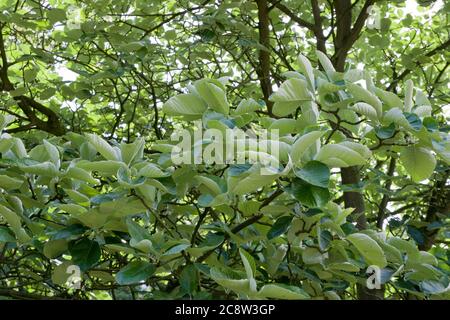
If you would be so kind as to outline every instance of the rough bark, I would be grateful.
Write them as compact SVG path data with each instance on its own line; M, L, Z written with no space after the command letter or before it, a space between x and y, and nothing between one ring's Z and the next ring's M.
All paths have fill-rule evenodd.
M356 21L352 29L352 6L350 0L335 0L334 5L336 16L336 35L334 43L335 51L332 61L336 70L340 72L344 71L345 62L350 48L358 38L368 16L367 8L375 1L367 0ZM365 213L365 208L364 199L362 193L354 191L344 192L344 205L348 208L354 208L353 216L356 220L358 229L363 230L367 228L367 219ZM357 288L358 299L363 300L379 300L384 298L384 288L370 290L364 285L358 285ZM360 182L359 167L349 167L341 169L342 184L356 184Z
M450 188L447 184L450 171L447 172L441 179L436 182L435 187L430 198L429 202L429 206L426 215L425 220L428 224L437 221L441 220L438 215L446 216L450 216ZM424 243L419 245L419 249L424 251L428 251L435 243L436 237L440 230L440 228L437 228L430 230L425 227L421 229L423 235L425 239Z
M270 49L269 26L269 9L267 4L267 0L258 0L256 1L258 8L258 19L259 41L266 49L259 49L259 65L257 71L258 76L260 84L268 110L269 114L272 114L272 102L268 100L272 92L272 87L270 77L270 54L269 47Z

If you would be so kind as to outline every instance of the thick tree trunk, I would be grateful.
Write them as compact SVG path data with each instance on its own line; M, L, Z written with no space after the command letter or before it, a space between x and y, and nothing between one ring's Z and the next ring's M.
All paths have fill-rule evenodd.
M367 221L365 213L365 207L363 195L360 192L353 191L349 192L344 192L344 203L346 208L355 208L352 215L357 224L357 228L360 230L363 230L367 228ZM358 284L357 287L358 300L382 300L384 297L384 289L383 285L380 289L369 289L366 285ZM359 168L354 166L353 167L343 168L341 170L342 184L355 184L360 181Z
M440 214L444 216L450 216L450 189L447 184L449 173L447 172L441 180L437 181L429 201L429 205L426 216L425 220L427 223L431 223L435 221L439 221L439 217L436 215ZM429 251L435 242L436 237L440 229L441 228L437 228L429 230L426 226L421 229L424 239L424 243L419 245L419 249L425 251Z
M267 3L267 0L258 0L256 1L258 8L258 22L259 40L260 44L267 48L267 50L259 49L259 68L256 70L259 78L261 88L263 92L264 98L269 114L272 114L272 102L268 100L272 92L272 87L270 77L270 52L269 23L269 11Z
M367 228L367 220L365 214L365 206L363 197L361 193L356 191L351 191L347 192L344 192L344 201L345 207L350 208L355 208L352 215L357 223L357 227L359 230L363 230ZM351 167L341 169L342 184L356 184L360 181L359 168L355 166Z
M344 71L345 62L350 48L359 36L363 24L367 16L365 12L361 12L354 27L352 29L352 8L350 0L335 0L334 4L336 16L336 26L337 32L334 44L335 49L335 53L332 60L336 70L340 72ZM355 191L344 192L344 204L346 208L355 208L352 215L357 224L358 230L363 230L367 228L367 221L365 213L365 207L363 195L359 192ZM363 300L379 300L384 298L384 288L379 289L369 289L364 285L358 284L357 289L358 299ZM343 184L356 184L360 182L360 176L358 167L341 168L341 176ZM370 2L369 0L366 4Z

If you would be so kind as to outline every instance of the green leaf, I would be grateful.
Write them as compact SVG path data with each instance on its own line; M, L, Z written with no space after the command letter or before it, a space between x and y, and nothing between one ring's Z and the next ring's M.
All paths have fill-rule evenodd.
M49 162L45 162L37 164L28 166L21 166L20 169L26 173L34 174L44 176L48 176L53 177L58 176L59 172L55 165L53 163Z
M205 102L195 94L181 94L176 96L169 99L162 107L164 113L170 116L196 116L201 117L206 110L207 106Z
M240 247L239 251L241 258L243 262L244 266L247 276L248 279L250 280L254 278L256 271L256 265L254 259L248 252L241 248Z
M181 253L184 250L190 247L190 244L185 243L181 243L183 244L176 245L167 250L163 255L165 256L170 255Z
M303 156L310 147L319 140L322 135L326 132L323 131L312 131L301 136L296 140L292 146L290 154L292 160L294 164L298 164L301 160Z
M407 254L409 259L414 260L420 259L420 253L418 249L413 242L402 239L398 237L392 237L387 240L388 244L398 249L398 250Z
M320 229L319 236L318 240L320 249L323 251L327 249L333 238L332 234L327 230L324 230Z
M60 160L60 155L57 147L50 143L46 140L44 139L43 141L45 149L46 150L51 162L58 168L59 168Z
M231 272L225 272L225 270L221 270L215 267L210 269L210 277L220 285L226 288L234 291L240 293L250 293L250 279L237 279L235 274L231 274Z
M347 238L358 250L364 258L368 265L376 265L381 268L383 268L387 266L386 258L382 249L377 242L367 235L362 233L353 233L355 234L348 235Z
M24 87L19 87L11 91L10 92L11 96L15 97L19 96L24 95L27 93L27 89Z
M300 104L301 102L310 101L312 100L311 94L308 90L308 85L305 80L297 78L291 78L282 83L278 91L272 94L269 99L270 101L274 102L273 111L274 114L281 117L288 115L294 112Z
M311 297L308 294L300 288L283 284L267 284L261 288L261 289L258 293L258 297L265 298L279 299L288 300L292 300L307 299Z
M213 202L214 198L215 197L209 194L201 194L198 199L198 205L201 207L210 207L212 202Z
M134 240L138 242L143 240L146 239L150 240L151 239L149 231L138 224L130 218L126 221L127 228L130 235Z
M12 232L6 227L0 226L0 243L3 242L16 242L16 240Z
M142 261L133 261L126 266L121 269L116 275L116 282L121 285L127 285L136 284L142 281L146 280L153 275L157 268L152 264Z
M328 189L315 186L305 182L299 179L295 179L292 184L288 191L298 200L304 205L310 207L321 207L325 205L330 199L330 194Z
M400 155L400 160L404 167L411 177L414 182L419 182L426 179L430 177L434 170L436 166L436 160L433 154L428 150L422 147L414 146L408 146L401 150Z
M50 9L47 13L47 16L51 23L54 24L57 22L66 20L66 14L65 10L57 8L52 8L54 9Z
M204 185L208 190L211 194L215 196L222 193L222 191L218 183L212 179L207 177L198 175L194 179L200 184Z
M418 116L416 114L412 113L404 112L404 114L410 125L414 130L419 131L422 127L422 122Z
M262 107L258 102L253 99L249 98L251 99L245 99L241 100L241 101L235 110L233 114L236 115L241 115L250 113L261 109Z
M159 178L168 176L168 174L164 172L156 165L151 163L147 163L146 165L141 168L137 174L137 176L141 176L151 178Z
M33 81L36 77L38 73L39 69L38 68L34 68L32 69L28 69L24 70L24 78L25 82L29 83Z
M283 216L279 218L275 222L270 229L267 234L267 238L270 240L279 236L285 233L288 229L290 225L293 218L293 216Z
M295 175L305 181L315 186L326 188L328 187L330 175L330 171L328 167L324 164L318 161L311 161L301 168L302 169L295 170Z
M61 285L61 286L66 284L68 280L68 279L71 275L71 273L67 272L69 267L73 265L71 261L64 261L63 263L56 266L55 267L52 273L51 279L54 284Z
M380 100L373 94L369 91L356 84L350 83L347 86L348 90L353 96L356 100L362 101L368 104L374 108L378 117L382 117L382 104Z
M258 172L254 172L246 178L242 179L237 178L235 184L232 188L229 184L228 191L234 194L241 195L252 192L264 186L272 184L277 177L277 175L263 175ZM231 182L231 179L229 177L228 182Z
M127 167L124 163L120 161L112 161L110 160L90 162L90 161L83 160L76 163L76 167L89 171L96 171L102 175L115 175L121 167ZM89 181L94 184L94 181L98 180L92 180L87 177L84 173L81 176L81 172L78 172L73 174L75 178L88 182L88 181L83 178L82 179L83 175L88 179L92 181ZM75 174L80 174L79 176L75 176Z
M408 121L402 111L398 108L392 108L384 114L383 119L383 124L387 125L393 123L403 127L403 128L407 129L411 129L411 127Z
M229 106L227 98L224 90L212 82L207 79L203 79L196 82L195 84L195 88L204 101L207 103L208 107L222 114L228 115L229 111Z
M318 58L321 65L325 71L329 79L331 80L335 72L335 69L332 63L328 57L327 58L326 54L318 50L316 50L316 54Z
M184 292L191 294L195 292L198 286L199 282L199 276L197 268L192 264L190 264L183 268L183 269L180 275L180 285Z
M377 127L374 129L376 134L378 138L383 139L389 139L393 137L395 133L396 128L394 123L392 123L388 126L381 127Z
M123 187L128 188L135 188L139 186L142 186L146 180L145 177L141 177L133 178L130 175L130 170L124 167L120 167L117 172L116 176L120 185Z
M428 294L438 294L446 292L447 290L446 286L444 286L441 282L433 280L425 280L420 283L421 290Z
M75 190L69 189L64 189L65 193L66 192L70 199L72 199L75 203L83 205L89 203L89 197L88 197L81 193Z
M407 228L407 232L410 237L419 245L423 245L425 242L425 238L422 232L418 229L412 226L408 225Z
M3 130L3 129L7 127L8 125L9 124L15 120L15 117L11 115L4 115L0 114L0 134Z
M360 269L357 265L347 262L343 262L339 263L333 263L327 266L331 270L335 270L351 272L359 272L360 270Z
M337 144L332 144L324 145L314 159L325 163L329 167L347 167L351 166L364 165L371 156L371 152L366 146L352 142L347 141Z
M315 89L315 79L313 69L311 64L309 60L304 56L300 54L298 57L298 60L300 67L301 72L307 77L310 86L310 90L314 91Z
M67 251L68 245L68 244L66 239L59 239L57 240L51 240L45 243L44 247L43 252L46 257L50 259L53 259L59 256Z
M75 242L71 243L69 246L69 251L72 257L73 263L79 266L81 271L85 271L89 269L96 264L99 260L101 256L101 250L99 244L95 241L90 240L85 238Z
M9 225L11 229L14 233L19 242L22 243L28 242L30 239L29 235L26 232L22 227L21 224L21 219L19 215L15 212L4 206L0 204L0 217L4 217L3 218Z
M311 95L307 88L307 84L305 80L298 78L292 78L283 82L278 90L270 96L270 101L275 102L285 102L306 101L311 101Z
M352 105L354 106L348 107L351 109L364 116L372 121L376 123L378 122L378 116L377 111L374 107L367 103L363 102L359 102Z
M120 149L121 153L121 157L126 164L130 165L135 161L142 159L144 150L145 140L142 138L138 138L132 143L127 144L123 143L121 144Z
M269 130L279 130L279 136L282 136L296 132L297 122L298 121L294 119L290 119L282 118L283 119L278 119L272 122L272 123L269 128Z
M94 184L94 185L98 183L98 179L93 178L89 172L81 168L75 167L70 167L66 173L65 172L65 177L74 179L87 182L87 183Z
M434 255L428 252L424 251L420 251L420 262L424 264L428 264L437 267L438 265L438 261Z
M81 235L89 229L80 224L73 224L57 231L51 238L52 240L65 239L69 239L73 237L76 237Z
M97 135L95 134L86 134L86 137L89 143L91 143L94 147L104 158L108 160L119 161L121 160L120 151L121 150L115 149L111 146L103 139Z
M395 94L391 92L379 89L380 88L374 88L375 93L382 101L384 103L389 107L387 108L401 108L403 107L403 103L401 99Z
M323 262L324 260L324 256L318 249L314 248L306 247L302 252L302 259L304 263L309 265L312 264L319 264Z
M423 124L429 133L430 132L435 132L438 130L439 126L437 120L432 117L425 117L423 120Z
M24 182L21 180L7 176L8 175L0 175L0 188L2 188L8 191L20 188Z

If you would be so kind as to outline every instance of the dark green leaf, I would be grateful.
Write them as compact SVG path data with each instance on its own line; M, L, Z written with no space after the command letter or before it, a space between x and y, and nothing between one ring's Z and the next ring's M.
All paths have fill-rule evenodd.
M133 261L119 271L116 275L116 280L118 284L123 285L129 285L138 283L147 279L154 274L156 270L155 266L147 262L141 261Z
M192 264L190 264L185 267L181 273L180 280L180 285L181 287L186 293L191 294L196 291L198 285L199 277L197 268Z
M438 130L438 124L437 120L431 117L425 117L423 120L423 124L429 132L434 132Z
M3 242L16 242L16 240L12 232L6 227L0 226L0 243Z
M198 201L198 205L201 207L208 207L210 203L214 200L214 197L212 195L208 194L203 194L199 196Z
M342 225L341 224L341 228L347 236L348 235L357 232L358 230L351 222L347 222Z
M228 176L238 176L250 169L252 165L250 164L241 164L239 165L231 165L229 169L227 170Z
M278 218L271 228L267 234L267 237L269 240L279 236L286 232L290 225L293 218L292 216L283 216L279 218Z
M327 249L332 239L332 235L329 231L325 230L320 230L319 239L318 238L320 250L321 249L323 251Z
M424 236L420 230L412 226L408 225L407 228L407 232L410 237L414 239L417 244L420 245L424 244L425 240Z
M418 116L416 114L412 113L404 112L404 114L411 126L414 130L419 131L422 127L422 122Z
M317 208L313 208L306 210L304 213L306 216L311 217L321 213L323 213L323 211L321 209Z
M75 242L74 242L69 245L69 251L72 257L73 263L79 266L82 271L86 271L98 262L100 258L101 254L101 250L99 244L95 241L90 240L86 238Z
M302 168L295 171L295 175L305 181L315 186L326 188L328 187L329 180L330 176L330 171L328 167L324 164L318 161L310 161Z
M84 233L87 229L85 226L78 224L73 224L58 231L52 236L52 240L64 239L68 239L74 236L78 236Z
M292 184L288 191L298 200L304 205L308 207L320 207L326 204L330 199L330 194L328 189L315 186L305 182L300 179L295 179Z
M375 132L378 138L383 139L388 139L393 137L395 132L395 125L396 124L392 123L388 126L375 128Z

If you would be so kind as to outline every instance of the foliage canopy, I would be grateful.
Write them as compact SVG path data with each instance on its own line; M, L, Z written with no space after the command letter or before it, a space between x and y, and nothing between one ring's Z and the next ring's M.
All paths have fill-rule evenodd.
M30 299L51 298L104 299L176 299L180 298L211 299L260 298L267 299L450 299L449 234L450 192L448 184L450 153L447 68L449 64L448 3L421 0L414 14L405 12L405 1L268 1L151 1L1 0L0 5L0 298ZM207 145L212 142L203 136L196 140L193 120L201 120L203 129L252 131L257 135L266 129L279 129L280 166L272 168L271 174L261 174L261 163L218 164L208 158L200 164L175 164L170 155L176 143L169 138L181 128L193 134L192 144ZM367 289L367 267L379 267L381 289ZM73 265L81 270L79 289L68 283ZM376 19L376 28L365 27L367 20ZM259 152L249 146L245 153Z

